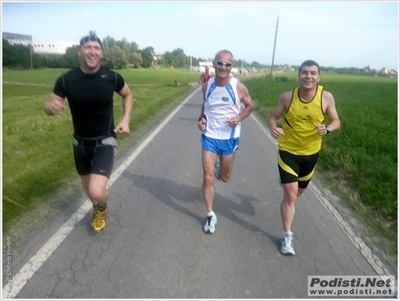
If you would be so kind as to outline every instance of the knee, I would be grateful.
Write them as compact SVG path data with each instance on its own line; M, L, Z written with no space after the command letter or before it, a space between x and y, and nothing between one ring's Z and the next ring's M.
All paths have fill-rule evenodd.
M221 175L220 173L220 178L222 182L227 183L230 179L230 175Z
M107 190L99 187L91 187L90 186L89 191L90 198L97 201L106 199L107 197Z
M282 202L287 205L289 206L293 206L297 198L297 193L293 192L287 192L289 193L285 193L284 198Z
M207 187L213 185L214 175L207 173L205 173L203 177L203 185Z

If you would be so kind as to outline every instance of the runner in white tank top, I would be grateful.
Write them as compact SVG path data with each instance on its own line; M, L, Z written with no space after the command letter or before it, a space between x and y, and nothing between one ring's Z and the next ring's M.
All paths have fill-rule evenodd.
M207 117L206 129L203 134L210 138L226 140L232 138L240 138L241 124L240 121L237 126L233 128L230 125L227 120L232 117L235 117L239 115L241 110L241 102L238 96L236 86L238 80L232 76L229 82L225 87L218 87L215 82L215 78L211 78L208 82L207 90L205 96L204 113Z
M213 210L214 188L213 183L215 178L224 182L228 182L230 178L233 166L235 153L239 147L241 128L241 121L249 115L253 109L253 104L247 89L239 80L231 75L234 60L231 51L223 50L217 53L212 64L215 70L215 76L202 85L203 99L203 103L199 120L198 127L201 132L202 152L203 176L202 192L207 211L207 215L205 223L202 230L207 233L215 233L218 222L217 218ZM245 105L243 111L241 111L241 104Z

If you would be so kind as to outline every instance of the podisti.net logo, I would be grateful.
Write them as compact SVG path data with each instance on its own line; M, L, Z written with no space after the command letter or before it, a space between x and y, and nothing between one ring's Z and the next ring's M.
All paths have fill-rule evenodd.
M343 297L351 298L352 297L391 297L395 296L395 280L394 276L376 276L378 275L370 276L326 276L315 275L311 276L308 276L308 296Z

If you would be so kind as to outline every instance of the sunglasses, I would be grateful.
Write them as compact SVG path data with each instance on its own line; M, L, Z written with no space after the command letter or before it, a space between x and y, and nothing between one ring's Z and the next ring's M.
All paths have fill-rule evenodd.
M219 66L224 66L228 68L232 66L232 64L231 63L227 63L220 61L216 61L216 64Z

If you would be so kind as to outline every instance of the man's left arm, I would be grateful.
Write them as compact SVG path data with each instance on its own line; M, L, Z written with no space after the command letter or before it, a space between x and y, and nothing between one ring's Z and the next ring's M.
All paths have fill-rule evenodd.
M323 109L325 113L329 120L329 124L317 124L316 126L320 135L327 135L330 132L336 131L340 129L341 123L337 112L333 95L330 92L324 91L322 97ZM329 127L329 132L328 131L327 127Z
M231 118L227 119L229 123L232 128L237 126L241 121L250 115L254 108L254 106L248 91L247 87L245 86L240 82L238 82L237 85L237 89L238 95L245 108L243 110L238 116Z
M132 109L133 103L133 99L131 91L128 86L125 82L124 86L118 93L122 98L122 105L124 113L124 115L121 121L114 130L117 133L124 135L129 134L130 130L129 129L130 117Z

